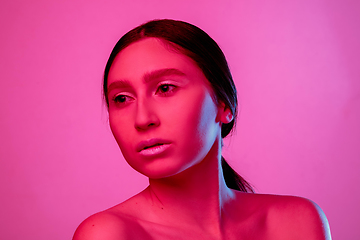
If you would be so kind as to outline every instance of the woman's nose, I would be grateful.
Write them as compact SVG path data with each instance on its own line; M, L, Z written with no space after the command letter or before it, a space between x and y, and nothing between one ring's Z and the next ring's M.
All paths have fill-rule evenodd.
M136 109L135 118L135 128L140 131L148 130L149 129L160 125L160 121L158 117L154 106L153 105L151 101L144 99L145 100L138 101Z

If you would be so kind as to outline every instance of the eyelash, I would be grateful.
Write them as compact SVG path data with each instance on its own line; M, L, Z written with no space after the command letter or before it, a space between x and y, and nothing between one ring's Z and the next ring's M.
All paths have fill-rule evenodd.
M160 96L167 96L175 91L175 89L177 86L170 84L160 84L155 93L158 94L160 94ZM112 100L112 101L116 103L123 104L127 102L128 101L130 101L126 99L131 99L131 97L126 95L120 94L119 95L115 95ZM166 87L166 89L162 89L165 87Z
M131 98L125 95L119 94L120 95L115 95L112 100L116 103L123 103L127 100L125 99L124 101L120 100L126 98Z
M176 86L171 84L165 84L167 83L163 84L162 84L157 88L156 93L160 93L161 95L166 96L169 94L173 93L175 90ZM165 90L161 88L165 87L168 89L164 91Z

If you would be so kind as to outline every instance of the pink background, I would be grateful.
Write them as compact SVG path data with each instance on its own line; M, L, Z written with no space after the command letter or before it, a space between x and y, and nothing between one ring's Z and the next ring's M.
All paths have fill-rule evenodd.
M236 132L224 148L224 154L232 165L261 193L289 194L307 197L318 203L327 215L334 239L360 239L358 228L360 221L360 66L360 5L358 0L318 0L208 1L187 1L134 0L130 1L36 0L9 0L0 2L1 45L0 74L0 139L0 231L1 239L21 239L52 240L70 239L79 223L88 216L123 201L146 186L148 180L130 168L124 161L108 126L106 108L101 99L101 79L107 58L118 37L133 27L153 18L172 18L188 21L202 28L219 43L228 59L241 98L241 112Z

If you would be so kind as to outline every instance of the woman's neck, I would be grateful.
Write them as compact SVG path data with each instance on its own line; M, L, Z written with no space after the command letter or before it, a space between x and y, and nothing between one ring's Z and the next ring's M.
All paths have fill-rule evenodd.
M220 234L223 218L223 209L228 202L234 197L232 191L226 186L221 167L221 143L216 141L206 157L199 163L174 176L162 179L149 179L150 185L144 193L148 201L151 205L156 222L173 226L185 227L192 226L199 226L202 230L211 231L215 234Z

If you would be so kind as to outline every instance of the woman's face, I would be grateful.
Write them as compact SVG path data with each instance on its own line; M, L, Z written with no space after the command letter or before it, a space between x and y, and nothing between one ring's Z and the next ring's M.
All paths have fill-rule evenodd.
M159 178L171 176L185 170L204 159L212 146L220 141L221 125L219 119L221 108L214 102L211 86L200 69L191 58L172 50L160 40L155 38L147 38L132 44L121 51L114 60L108 76L109 119L111 129L120 148L126 160L134 169L151 178Z

